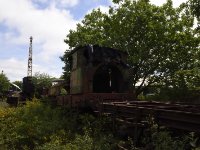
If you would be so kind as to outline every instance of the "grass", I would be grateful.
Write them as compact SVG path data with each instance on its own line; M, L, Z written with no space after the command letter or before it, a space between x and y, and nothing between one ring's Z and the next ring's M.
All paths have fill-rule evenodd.
M8 107L9 106L5 101L1 101L0 99L0 107Z

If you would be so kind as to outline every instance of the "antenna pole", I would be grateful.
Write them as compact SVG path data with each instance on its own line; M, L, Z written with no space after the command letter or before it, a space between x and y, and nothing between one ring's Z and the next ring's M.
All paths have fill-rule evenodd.
M29 52L28 63L28 70L27 75L28 77L32 77L32 44L33 38L31 35L30 40Z

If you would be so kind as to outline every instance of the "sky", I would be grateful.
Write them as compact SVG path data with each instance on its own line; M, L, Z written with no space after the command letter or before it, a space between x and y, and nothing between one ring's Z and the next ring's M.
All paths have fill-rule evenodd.
M64 55L64 51L68 49L68 45L63 42L69 32L70 29L76 29L76 24L80 22L84 17L88 13L93 9L100 7L102 11L108 10L109 6L112 5L112 0L0 0L0 73L2 69L3 71L11 82L16 81L22 81L23 77L27 76L29 43L30 43L29 37L32 36L33 38L33 47L32 45L33 53L33 76L35 72L46 73L53 77L57 77L58 78L62 75L64 63L60 59L59 57ZM167 1L165 0L151 0L152 3L156 5L161 5ZM173 2L175 7L179 6L181 3L187 0L174 0Z

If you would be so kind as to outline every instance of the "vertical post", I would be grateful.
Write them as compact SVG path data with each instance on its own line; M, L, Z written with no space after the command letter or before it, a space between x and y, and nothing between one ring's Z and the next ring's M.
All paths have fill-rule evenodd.
M137 145L138 141L138 124L139 121L138 118L139 120L138 115L139 108L138 110L138 105L137 102L135 106L136 106L135 109L135 122L134 135L134 145Z
M32 77L32 41L33 39L31 35L30 40L29 52L28 63L28 70L27 75L28 77Z

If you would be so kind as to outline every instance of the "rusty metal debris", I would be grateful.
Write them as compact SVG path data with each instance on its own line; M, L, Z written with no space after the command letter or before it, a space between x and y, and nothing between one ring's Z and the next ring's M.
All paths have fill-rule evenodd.
M154 118L156 123L159 125L162 125L167 127L172 128L180 129L189 131L200 132L200 105L189 104L179 103L163 103L159 102L137 101L130 101L128 102L119 102L105 103L101 104L101 113L109 113L116 116L116 118L119 118L125 121L129 121L129 123L133 123L142 124L145 119L150 116Z

